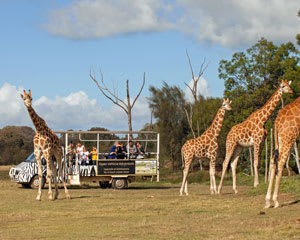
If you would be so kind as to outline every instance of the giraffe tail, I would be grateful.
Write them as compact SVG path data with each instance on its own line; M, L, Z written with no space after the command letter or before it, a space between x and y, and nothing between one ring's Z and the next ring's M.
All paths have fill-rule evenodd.
M275 149L274 153L274 157L275 171L275 175L277 175L278 169L278 161L279 153L278 149Z

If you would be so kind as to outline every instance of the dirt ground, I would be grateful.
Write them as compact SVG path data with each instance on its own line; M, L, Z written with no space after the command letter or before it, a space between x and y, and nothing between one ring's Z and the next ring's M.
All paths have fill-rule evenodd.
M70 187L71 200L65 199L63 188L59 189L60 194L57 201L47 201L47 189L44 189L41 203L35 200L37 190L26 189L8 179L8 167L0 167L0 239L274 239L300 239L300 195L289 192L280 194L280 202L283 206L276 209L264 209L264 202L265 192L253 190L251 186L239 186L239 194L233 194L230 186L225 186L222 196L210 196L209 186L200 184L189 184L190 196L179 196L179 184L148 182L132 183L129 189L123 190L100 189L96 183L85 185L79 188Z

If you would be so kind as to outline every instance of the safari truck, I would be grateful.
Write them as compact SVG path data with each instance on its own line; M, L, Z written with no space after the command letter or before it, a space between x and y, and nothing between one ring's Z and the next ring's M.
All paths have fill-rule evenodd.
M34 153L31 153L24 162L23 162L19 164L15 167L10 169L9 174L11 180L20 184L24 187L27 188L38 188L39 185L38 172L37 164ZM46 182L47 176L47 169L45 157L44 159L42 155L41 164L42 162L42 188L43 188ZM62 180L60 176L59 177L59 173L55 159L54 160L54 165L56 166L57 170L57 177L59 182L62 182ZM64 158L63 161L64 163Z
M15 167L10 169L9 174L11 180L16 182L20 184L24 187L38 188L39 184L38 176L38 172L37 165L34 153L31 153L24 162L21 163ZM46 177L46 162L44 158L42 158L42 169L43 175L42 182L42 186L43 188L45 183Z
M98 182L101 188L113 187L115 189L123 189L128 187L129 183L136 177L148 177L159 182L159 134L152 131L140 131L136 132L122 131L56 131L55 133L60 135L60 139L64 142L64 154L62 163L63 173L69 185L80 185L84 182ZM37 166L33 153L25 161L10 170L9 174L11 179L25 187L38 188ZM130 141L139 142L144 146L144 153L142 157L132 156L127 152L124 159L110 159L108 154L109 150L116 140L128 147ZM74 158L70 160L70 143L75 141L80 143L90 150L95 146L97 150L97 159L87 161L90 163L84 165L80 158L79 154L74 154ZM45 159L42 160L43 178L42 184L45 184L47 175L46 170ZM61 180L58 174L58 180Z

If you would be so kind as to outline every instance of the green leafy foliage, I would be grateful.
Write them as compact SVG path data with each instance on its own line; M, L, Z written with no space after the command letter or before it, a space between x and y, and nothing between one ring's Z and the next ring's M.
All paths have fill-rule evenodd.
M150 107L153 111L154 116L157 120L157 128L160 134L161 146L161 156L169 156L173 169L178 168L182 165L181 156L181 148L184 143L189 132L187 120L185 114L183 110L186 104L182 90L175 86L170 86L164 81L162 89L159 89L153 86L150 86L150 91L151 95L149 99L149 103Z
M29 127L7 126L0 130L0 165L6 165L17 164L25 160L33 151L33 137L35 132Z
M291 42L277 46L272 42L262 38L255 45L243 52L233 54L232 59L220 61L219 70L219 77L224 80L225 84L224 96L229 98L233 101L231 106L233 110L226 115L223 128L226 132L221 132L220 141L220 151L222 156L225 150L223 147L226 140L224 137L231 128L233 126L245 120L250 114L264 105L274 92L278 86L281 79L285 79L292 80L291 87L295 93L291 94L285 94L283 97L285 104L289 103L296 99L300 94L300 86L299 82L300 70L300 56L299 52ZM264 127L269 131L273 127L273 123L283 104L279 104ZM240 162L247 161L249 155L248 151L244 151ZM265 153L263 148L261 156L261 166L263 166ZM268 142L270 142L270 138L268 135Z

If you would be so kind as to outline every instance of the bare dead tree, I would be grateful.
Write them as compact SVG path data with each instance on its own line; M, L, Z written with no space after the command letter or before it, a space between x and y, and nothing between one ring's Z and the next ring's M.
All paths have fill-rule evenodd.
M190 85L186 83L185 84L191 92L195 103L198 101L198 97L197 93L198 83L201 77L204 73L208 65L205 58L204 59L200 67L199 73L197 77L198 78L195 78L191 62L189 55L187 50L186 49L186 53L188 60L192 76L193 84L193 86L192 87L188 86Z
M268 182L270 178L271 166L273 154L273 128L271 128L270 135L270 158L269 163L268 178Z
M190 107L189 112L187 108L184 108L185 113L187 118L188 123L194 138L196 138L195 132L193 128L193 107L198 100L197 90L198 88L198 83L201 77L204 73L208 65L206 62L205 57L200 67L200 69L197 77L195 77L191 62L189 55L187 50L186 49L186 53L188 60L192 76L193 84L191 88L186 82L184 82L185 84L191 92L191 93L193 97L193 103L190 103L189 105ZM199 124L197 120L198 137L200 135L199 128ZM203 168L202 162L200 159L199 161L201 171Z
M150 117L150 122L148 128L148 129L150 132L153 128L153 112L154 112L152 109ZM146 141L144 150L146 153L147 149L149 136L149 134L144 135L146 136Z
M268 178L268 144L267 137L266 135L265 142L265 182L267 182Z
M249 147L250 162L250 168L251 176L255 175L254 174L253 169L253 162L252 149L253 148Z
M291 175L290 169L289 166L289 162L291 154L289 154L289 155L286 162L286 166L288 173L289 178Z
M189 55L187 50L186 49L186 53L188 60L192 76L193 84L193 86L191 87L185 82L184 82L185 84L191 92L191 93L193 97L193 103L190 104L190 110L189 112L187 108L184 109L186 114L186 116L194 138L196 137L193 127L193 118L192 120L193 112L193 106L198 100L197 90L198 88L198 83L201 77L204 73L208 65L206 62L205 57L200 67L199 73L197 77L195 77L193 69ZM199 136L199 132L198 130L198 134ZM198 127L198 122L197 125Z
M91 69L90 73L90 77L95 83L102 94L107 98L114 104L120 107L126 114L128 118L128 127L129 131L132 131L132 110L144 87L145 83L145 74L144 72L143 78L143 82L141 87L138 93L134 99L132 103L131 104L129 85L129 80L126 80L126 102L119 98L115 91L111 91L105 84L103 74L101 70L99 71L101 76L100 82L96 79L95 74L94 72L93 74ZM130 135L131 137L132 139L132 135Z
M187 120L192 132L194 138L196 138L195 133L193 129L192 116L193 118L193 108L192 104L189 104L190 108L190 112L188 112L188 111L185 107L184 110L186 114Z
M297 142L294 143L295 158L294 156L295 159L298 171L298 174L300 174L300 168L299 159L299 155L297 146Z

